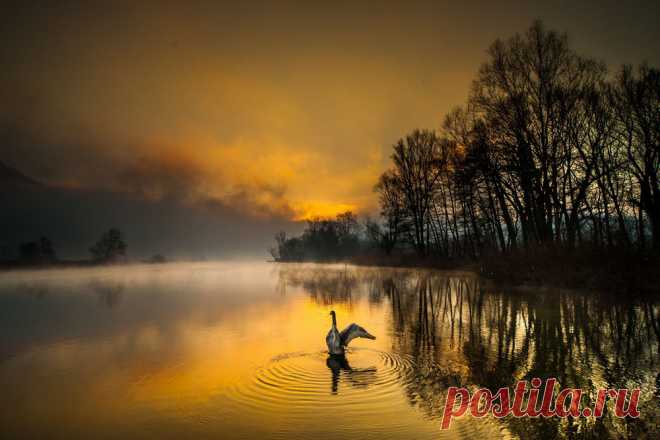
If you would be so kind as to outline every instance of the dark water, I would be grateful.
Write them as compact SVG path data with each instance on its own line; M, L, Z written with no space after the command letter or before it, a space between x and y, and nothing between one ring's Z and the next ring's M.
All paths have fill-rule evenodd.
M659 366L660 308L656 302L545 289L507 290L491 287L472 274L327 265L280 265L261 263L205 263L12 273L0 274L0 438L310 438L409 439L432 438L657 438L660 421ZM442 431L439 424L448 386L501 388L532 377L556 377L562 386L582 388L595 393L596 388L642 388L639 419L616 419L609 410L603 418L558 419L474 418L467 416L456 419L449 430ZM327 357L324 338L330 326L329 310L336 310L340 328L355 321L377 336L377 340L354 340L344 362Z

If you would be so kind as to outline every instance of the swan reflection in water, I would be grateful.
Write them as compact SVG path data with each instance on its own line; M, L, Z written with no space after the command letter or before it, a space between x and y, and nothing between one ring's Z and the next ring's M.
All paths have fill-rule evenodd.
M353 368L351 367L345 354L337 355L329 354L326 360L326 364L332 373L332 381L331 388L332 394L338 394L339 383L342 376L352 386L358 388L366 388L375 382L377 369L375 366L364 368Z

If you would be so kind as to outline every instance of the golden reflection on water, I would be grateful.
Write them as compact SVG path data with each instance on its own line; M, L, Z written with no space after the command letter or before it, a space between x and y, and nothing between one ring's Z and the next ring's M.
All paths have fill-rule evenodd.
M470 438L552 438L570 431L575 436L625 434L634 437L650 433L657 419L658 309L656 302L610 301L576 293L539 289L526 292L503 292L487 286L472 274L328 265L280 265L261 263L204 263L75 270L7 273L0 276L0 385L1 389L0 432L6 437L45 438L255 438ZM608 417L596 420L456 419L449 431L441 431L439 421L447 387L451 385L497 389L531 377L557 377L563 385L593 389L597 387L642 387L642 418L626 422ZM328 360L324 341L331 309L336 310L340 327L355 321L377 336L376 341L354 340L345 365Z

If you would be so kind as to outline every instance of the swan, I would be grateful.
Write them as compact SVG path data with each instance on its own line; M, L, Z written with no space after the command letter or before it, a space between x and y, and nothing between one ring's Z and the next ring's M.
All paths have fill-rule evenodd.
M334 310L329 313L332 317L332 326L326 337L326 343L328 347L328 352L332 355L344 355L345 353L344 347L348 346L351 341L356 338L364 338L373 340L377 339L362 327L354 323L351 324L339 333L336 323L336 314Z

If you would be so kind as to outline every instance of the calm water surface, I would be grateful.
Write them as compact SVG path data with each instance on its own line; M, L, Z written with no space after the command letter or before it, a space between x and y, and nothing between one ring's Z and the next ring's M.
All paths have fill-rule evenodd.
M329 265L280 265L264 263L202 263L9 273L0 274L0 438L222 438L296 438L423 439L464 438L655 437L660 421L659 362L660 309L655 301L605 299L549 289L506 291L490 287L471 274ZM563 385L591 390L602 388L642 388L641 417L636 420L617 420L608 413L601 419L455 419L449 431L440 430L441 413L448 386L488 387L494 390L531 377L557 377ZM336 310L340 328L355 321L377 336L377 340L354 340L345 364L328 359L324 339L330 325L329 310Z

